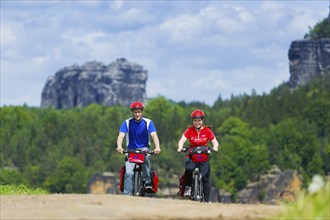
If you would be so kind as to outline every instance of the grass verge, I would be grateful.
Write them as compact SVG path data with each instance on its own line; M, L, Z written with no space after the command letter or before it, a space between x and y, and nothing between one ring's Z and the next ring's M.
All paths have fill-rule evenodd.
M46 190L39 188L31 188L27 187L24 185L0 185L0 195L28 195L45 194L49 194Z
M313 219L318 220L330 220L330 185L328 180L321 189L316 192L311 193L307 191L301 194L296 202L289 206L287 206L286 210L278 215L276 219L287 220L292 219L309 220Z

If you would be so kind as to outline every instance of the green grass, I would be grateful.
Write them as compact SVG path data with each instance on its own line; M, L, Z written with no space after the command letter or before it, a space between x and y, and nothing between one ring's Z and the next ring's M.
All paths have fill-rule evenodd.
M46 190L38 188L35 189L26 187L25 185L0 185L0 195L28 195L45 194L49 194Z
M282 212L276 219L289 220L299 220L314 220L312 219L319 220L330 220L330 186L328 181L323 188L319 191L315 193L311 194L307 192L301 194L297 201L291 205L286 206L286 211Z

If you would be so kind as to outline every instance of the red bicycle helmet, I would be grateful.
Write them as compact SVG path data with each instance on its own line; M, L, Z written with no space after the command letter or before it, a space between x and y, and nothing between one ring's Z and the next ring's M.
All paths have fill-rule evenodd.
M191 114L191 118L202 118L202 120L205 116L204 112L201 110L198 109L194 110Z
M143 103L139 102L140 101L136 101L134 102L130 105L130 109L133 110L131 111L139 109L142 110L144 109L144 107Z

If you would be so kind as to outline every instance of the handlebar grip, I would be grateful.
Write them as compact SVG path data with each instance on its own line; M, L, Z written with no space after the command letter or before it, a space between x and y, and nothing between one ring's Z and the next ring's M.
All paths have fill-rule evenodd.
M188 151L189 147L184 147L181 149L182 150L177 153L183 153Z

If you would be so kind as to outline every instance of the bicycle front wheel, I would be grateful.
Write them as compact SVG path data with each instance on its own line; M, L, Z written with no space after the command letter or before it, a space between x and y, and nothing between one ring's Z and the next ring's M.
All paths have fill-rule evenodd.
M203 188L202 175L200 172L199 177L199 194L198 192L199 196L198 201L202 202L203 200L203 194L204 196Z
M202 190L201 192L202 188L201 179L201 174L195 174L193 177L193 200L198 201L202 201Z
M133 196L139 196L140 194L140 180L141 176L140 176L139 172L135 171L137 172L134 172L134 185L133 192Z

